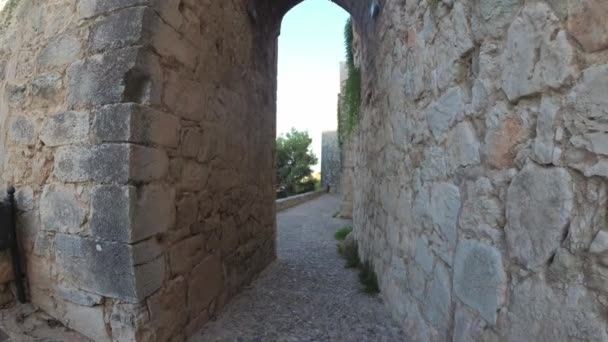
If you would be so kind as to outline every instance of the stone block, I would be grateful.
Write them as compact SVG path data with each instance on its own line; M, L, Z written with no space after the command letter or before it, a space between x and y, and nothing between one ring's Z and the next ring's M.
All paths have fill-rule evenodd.
M573 36L581 45L586 52L594 52L606 49L608 48L608 26L605 21L608 16L608 3L602 0L583 0L579 1L563 0L554 0L549 3L559 3L566 4L567 8L567 27L569 34Z
M439 227L441 233L451 249L455 246L457 233L458 216L460 212L461 202L460 192L458 187L450 183L434 183L431 189L430 204L430 215L434 226Z
M174 217L174 191L169 187L162 185L145 185L138 188L131 186L108 185L95 187L92 191L91 202L91 217L90 228L93 235L104 240L128 243L140 241L165 232L173 225Z
M149 0L79 0L78 5L78 13L81 18L88 18L102 14L108 13L123 8L130 7L138 5L143 5L148 4Z
M62 147L56 152L54 174L58 179L68 182L76 182L95 181L99 183L126 183L130 181L150 181L164 178L168 171L168 157L164 151L131 144L101 144L103 145L79 146L70 146Z
M40 134L40 140L47 146L53 147L57 146L81 143L86 142L89 137L89 112L77 112L69 111L56 114L45 119Z
M149 33L152 47L162 56L174 61L178 61L190 70L194 71L196 69L200 50L195 47L181 34L173 27L167 24L159 17L154 12L150 11L146 24L149 28ZM170 2L166 0L161 2Z
M599 231L592 242L589 251L590 253L599 255L608 252L608 232L604 231Z
M108 335L108 333L105 322L104 306L96 306L90 307L72 303L68 301L65 301L60 304L61 314L59 315L55 315L55 317L61 317L66 326L80 333L94 341L99 342L109 342L113 340Z
M199 150L203 142L203 135L198 128L187 128L184 132L182 136L181 149L181 155L184 157L190 157L194 158L198 156Z
M474 309L487 321L491 324L496 324L497 316L497 311L504 300L506 285L506 276L504 271L500 252L495 248L473 240L463 240L458 245L455 257L454 266L453 286L456 296L464 303Z
M171 275L187 274L207 256L205 245L206 239L201 235L197 235L176 243L173 247L171 247L169 258L170 262Z
M416 238L415 251L415 261L427 274L431 274L433 270L434 262L434 258L429 248L427 239L423 236Z
M451 290L450 275L444 264L439 263L435 269L432 281L430 285L428 300L425 304L425 310L422 311L430 322L439 332L442 335L446 334L449 329L451 312L451 305L452 301L451 296Z
M91 306L99 305L102 301L102 297L99 295L80 290L80 289L64 285L59 285L57 289L58 294L65 300L79 305L92 307Z
M94 181L104 183L116 182L125 183L129 181L129 152L130 146L126 144L107 144L103 145L81 146L68 146L59 148L56 153L54 163L54 174L59 180L67 182L77 182Z
M162 256L148 263L136 265L137 257L134 253L135 247L127 244L94 240L72 235L58 234L56 238L56 250L57 264L66 280L84 290L98 294L132 303L136 303L141 301L161 287L165 277L165 262Z
M24 116L17 116L12 119L10 124L9 137L11 141L17 144L31 146L35 144L37 140L36 128L34 124L31 120Z
M447 132L456 121L464 115L464 104L463 93L461 89L457 87L446 90L446 93L435 102L428 106L426 118L431 132L437 141L442 141L443 134Z
M69 66L67 73L68 77L68 106L72 109L81 107L98 106L126 102L132 102L144 104L157 104L161 99L162 73L157 58L142 48L134 47L117 50L114 50L78 61Z
M187 305L186 299L187 289L187 284L183 277L178 277L168 281L162 289L150 297L147 302L150 313L150 320L155 326L158 341L168 341L184 329L188 320L188 312L184 309Z
M608 114L608 98L606 95L606 89L608 89L608 64L589 67L584 70L582 77L579 82L568 95L568 104L572 106L576 114L571 116L574 124L570 129L580 133L585 133L606 132L606 124L604 119ZM591 150L596 153L600 153L604 149L596 145Z
M144 15L150 10L145 7L129 7L112 13L94 24L91 29L91 33L89 37L89 48L94 54L105 50L122 48L133 45L142 44L145 37L145 30Z
M74 187L60 184L51 184L45 186L40 201L40 217L42 225L42 229L50 231L54 231L64 233L77 233L81 232L81 226L84 222L86 217L86 205L79 200Z
M567 170L562 168L544 168L529 162L524 168L513 180L509 187L507 195L506 212L507 224L505 228L510 257L520 264L529 269L536 270L543 267L560 245L563 238L564 232L570 221L573 207L573 198L572 179Z
M188 194L184 194L177 202L176 228L180 229L184 228L187 229L198 220L198 209L199 205L197 197L195 194L190 193Z
M208 106L205 105L206 98L204 89L201 84L197 81L189 79L187 75L183 75L173 72L169 72L166 80L165 91L163 95L163 103L177 116L184 119L200 122L204 119L205 110Z
M213 299L220 295L224 288L224 272L222 263L218 257L211 255L194 268L189 282L188 293L188 307L191 317L197 316L210 306Z
M61 93L61 89L63 85L61 73L57 72L50 72L52 73L43 74L38 76L34 78L31 84L31 93L32 95L38 103L45 104L51 103L58 98Z
M597 299L582 286L573 284L562 289L552 288L537 277L531 277L513 287L510 299L511 304L502 331L501 340L510 341L526 341L539 340L540 335L542 341L571 341L574 336L581 341L608 341L605 319L601 313Z
M126 104L121 104L105 106L96 111L93 126L93 132L97 141L102 142L126 142L137 143L147 145L158 145L170 147L177 147L179 140L179 130L180 124L178 118L161 112L148 107L131 103Z
M575 52L568 40L567 33L561 29L559 20L546 3L533 3L525 6L512 23L508 31L506 46L502 58L502 87L510 101L516 101L522 97L538 93L548 88L556 89L562 86L568 80L576 77L576 71L573 65Z
M143 147L138 145L131 145L130 178L133 180L144 182L148 182L156 180L164 179L168 173L169 165L169 159L166 152L160 149Z
M189 160L184 163L181 174L180 181L178 187L185 190L192 191L197 191L201 189L206 185L209 178L209 174L210 172L209 167L203 165L193 160Z
M43 67L58 67L67 65L79 59L82 49L82 45L78 36L72 33L66 33L48 42L45 48L43 49L38 58L38 64Z
M452 169L456 169L459 167L463 167L471 165L479 164L480 160L480 154L479 152L480 146L474 127L468 122L464 122L459 124L449 133L447 143L448 149L447 151L448 163Z
M555 122L560 106L555 100L549 97L543 97L537 121L536 136L533 147L534 159L541 164L549 164L553 162L554 158L554 151L555 145L554 141L555 137Z

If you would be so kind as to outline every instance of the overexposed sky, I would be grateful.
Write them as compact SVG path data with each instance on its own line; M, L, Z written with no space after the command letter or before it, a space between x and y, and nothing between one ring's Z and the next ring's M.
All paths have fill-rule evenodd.
M327 0L306 0L288 13L283 20L279 42L278 69L277 124L277 134L288 132L293 127L299 130L307 130L313 139L313 150L321 163L321 133L327 130L337 130L337 95L339 91L339 62L345 60L343 31L348 15L344 10ZM315 171L321 169L318 164Z

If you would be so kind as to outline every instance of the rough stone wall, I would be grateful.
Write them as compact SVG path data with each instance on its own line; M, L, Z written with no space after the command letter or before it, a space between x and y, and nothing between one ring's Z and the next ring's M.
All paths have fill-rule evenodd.
M96 341L162 341L183 339L201 327L230 297L274 259L274 190L273 163L275 114L276 45L259 52L260 36L252 27L245 2L138 0L64 0L60 1L20 0L0 31L0 108L3 185L13 184L18 188L19 228L25 256L31 301L59 320ZM1 256L0 287L4 292L9 266Z
M32 301L61 321L97 341L178 340L195 331L241 287L274 258L274 157L277 35L281 16L299 1L123 0L19 0L9 21L2 20L0 39L0 136L2 183L18 188L19 221ZM485 0L379 0L380 12L374 19L367 1L338 0L355 18L363 77L363 109L353 143L353 173L354 227L363 258L373 262L390 309L416 341L608 340L605 317L607 299L607 142L608 37L605 19L608 9L602 0L567 1Z
M608 3L601 0L567 1L483 0L385 1L375 28L362 38L362 61L364 81L364 106L357 137L354 196L354 227L363 258L372 260L380 279L381 290L395 317L405 325L413 341L608 341L606 317L608 298L607 227L608 101ZM377 45L370 49L370 37Z
M321 189L327 189L328 186L330 191L334 193L340 192L339 188L340 184L342 167L341 164L341 151L338 139L338 135L336 131L328 131L322 133L322 144L321 167Z

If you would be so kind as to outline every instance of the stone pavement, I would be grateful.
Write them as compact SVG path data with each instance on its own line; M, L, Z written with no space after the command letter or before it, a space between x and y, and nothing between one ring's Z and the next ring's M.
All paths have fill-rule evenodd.
M191 338L190 342L243 341L341 341L372 342L406 341L405 335L392 320L379 297L362 294L356 271L344 268L344 262L337 253L334 233L344 226L350 225L350 221L331 217L339 208L341 201L337 196L325 195L319 198L280 213L277 218L278 230L278 260L268 267L250 287L231 301L215 321L209 322L202 331Z

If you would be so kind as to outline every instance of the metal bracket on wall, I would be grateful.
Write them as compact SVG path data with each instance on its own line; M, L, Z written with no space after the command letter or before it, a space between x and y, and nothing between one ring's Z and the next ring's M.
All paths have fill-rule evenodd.
M26 303L26 298L24 280L24 276L21 265L21 257L19 249L19 244L17 239L16 222L16 208L14 195L15 193L15 188L11 186L7 189L8 196L8 200L0 202L0 250L10 250L17 294L17 299L22 303Z

